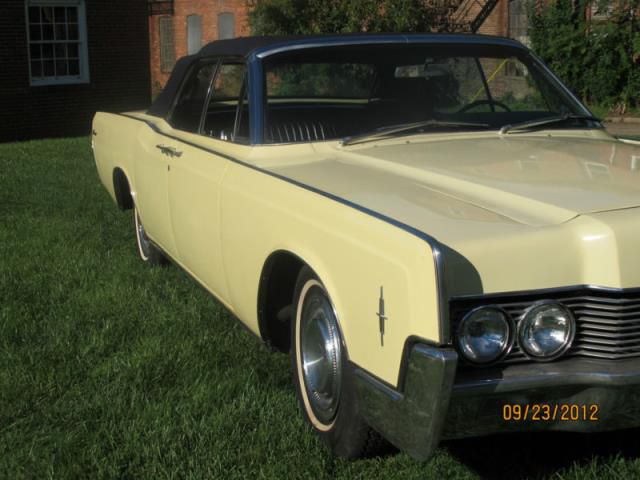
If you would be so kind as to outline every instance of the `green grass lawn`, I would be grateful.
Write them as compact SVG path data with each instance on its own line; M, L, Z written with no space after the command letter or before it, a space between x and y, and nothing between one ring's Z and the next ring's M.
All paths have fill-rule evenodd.
M222 478L326 479L341 478L386 479L461 478L637 478L640 474L639 430L587 436L554 434L499 436L444 443L429 464L416 463L405 454L392 452L383 457L351 462L331 459L298 414L286 356L269 353L194 282L175 267L149 268L137 259L131 213L117 210L98 180L87 138L0 144L0 478Z

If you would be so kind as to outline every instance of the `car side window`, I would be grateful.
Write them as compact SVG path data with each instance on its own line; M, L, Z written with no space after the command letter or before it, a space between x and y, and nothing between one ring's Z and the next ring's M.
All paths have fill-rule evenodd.
M216 73L213 83L209 101L206 110L202 133L215 138L234 141L234 132L238 132L238 141L248 135L248 130L245 126L248 121L248 105L246 101L244 84L246 71L246 66L242 63L223 63Z
M170 117L169 122L174 128L185 131L195 133L199 132L203 109L211 84L216 65L215 62L194 68L183 85L173 109Z

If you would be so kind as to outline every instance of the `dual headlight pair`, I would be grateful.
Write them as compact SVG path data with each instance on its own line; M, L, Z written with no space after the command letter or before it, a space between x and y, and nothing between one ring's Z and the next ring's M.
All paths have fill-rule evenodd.
M561 304L550 302L542 302L532 306L518 323L517 332L513 322L505 311L495 306L480 307L473 310L464 317L458 326L456 340L459 352L468 361L475 364L486 364L494 362L507 354L511 349L516 338L521 349L531 359L543 361L556 358L569 348L575 335L575 320L570 311Z

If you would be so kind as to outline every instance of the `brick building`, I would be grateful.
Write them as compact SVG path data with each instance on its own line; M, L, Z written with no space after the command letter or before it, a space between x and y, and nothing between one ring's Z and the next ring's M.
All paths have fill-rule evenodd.
M149 26L151 54L151 72L152 90L154 95L160 91L167 81L176 59L189 53L195 53L202 45L218 39L249 35L248 13L257 0L148 0L150 7ZM434 8L440 9L443 21L447 23L436 29L451 31L476 31L484 34L504 36L511 36L527 43L526 0L447 0L434 2Z
M482 34L510 37L528 43L527 5L531 0L450 0L446 3L451 10L445 17L445 21L449 24L441 30L451 31L474 32Z
M0 141L88 134L92 117L96 110L117 111L145 108L150 102L148 14L147 0L2 0L0 25Z
M150 13L149 18L149 29L151 54L150 59L152 90L154 94L158 93L167 81L176 59L188 54L197 52L204 45L214 40L249 35L249 30L247 16L252 2L245 0L149 0Z
M256 0L2 0L0 20L0 101L0 141L45 137L87 134L93 114L96 110L120 111L144 108L149 104L152 90L157 93L165 83L176 59L199 49L203 45L215 39L249 35L247 14ZM472 22L481 17L478 33L510 36L526 41L526 0L448 0L453 31L469 30Z

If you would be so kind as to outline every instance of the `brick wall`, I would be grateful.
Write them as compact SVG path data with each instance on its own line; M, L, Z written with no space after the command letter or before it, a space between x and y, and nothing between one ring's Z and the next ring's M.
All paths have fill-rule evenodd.
M187 16L192 15L200 15L202 19L202 45L218 39L218 15L225 13L233 13L235 17L235 36L245 36L249 35L247 0L174 0L174 7L173 22L176 59L187 54ZM161 71L160 64L159 15L151 15L149 19L150 49L151 80L153 93L157 94L165 84L170 74Z
M509 36L509 0L499 0L490 14L480 27L477 33L489 35L505 36ZM456 22L469 23L476 18L486 1L470 0L462 0L453 15Z
M91 119L96 111L119 111L146 108L150 102L149 57L147 23L148 17L146 0L113 0L107 1L85 0L90 84L30 86L24 0L4 0L0 20L0 127L0 141L89 134Z
M497 4L492 12L480 27L477 33L482 34L501 36L509 36L509 0L500 0Z

